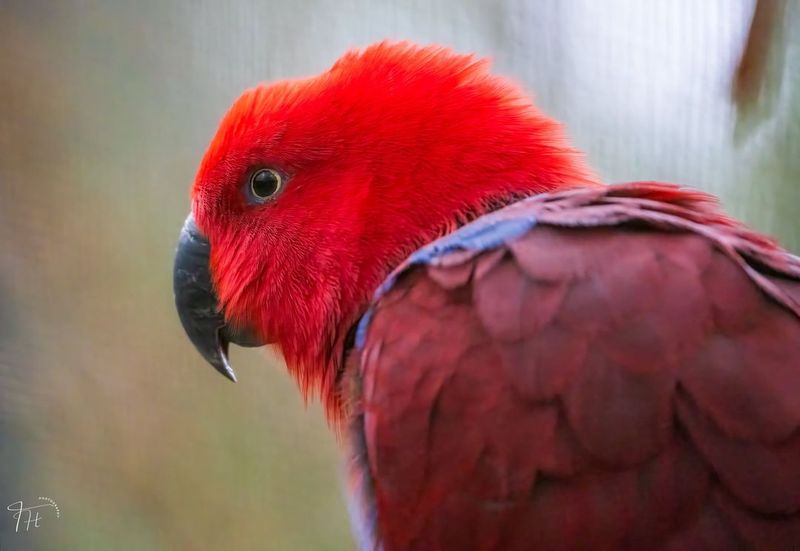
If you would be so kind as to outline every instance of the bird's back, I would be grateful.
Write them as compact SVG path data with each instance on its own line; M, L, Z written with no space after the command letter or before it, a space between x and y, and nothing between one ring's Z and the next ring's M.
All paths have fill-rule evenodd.
M354 489L365 548L380 542L383 549L604 549L664 547L671 549L800 549L800 262L765 239L720 215L703 195L660 184L644 183L534 197L489 215L418 251L387 280L360 326L347 387L354 409L351 437Z

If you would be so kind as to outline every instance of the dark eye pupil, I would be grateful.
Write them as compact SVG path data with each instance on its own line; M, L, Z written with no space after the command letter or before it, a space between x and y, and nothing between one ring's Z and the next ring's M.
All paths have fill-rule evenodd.
M262 169L255 173L251 179L251 188L254 195L260 198L266 198L274 194L278 191L280 184L279 175L272 170Z

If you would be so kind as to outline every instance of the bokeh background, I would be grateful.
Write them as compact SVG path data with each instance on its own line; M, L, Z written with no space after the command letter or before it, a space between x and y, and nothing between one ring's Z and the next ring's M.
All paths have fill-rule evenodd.
M233 386L205 365L183 336L172 305L171 263L178 230L188 209L188 192L196 167L221 115L241 90L260 81L311 74L323 70L346 49L389 37L435 42L493 57L495 70L521 81L544 110L564 121L575 142L609 183L648 178L675 181L717 193L729 211L800 252L800 2L772 0L777 9L743 87L733 94L736 70L748 41L756 0L605 0L412 0L188 1L0 0L0 547L4 549L188 549L345 549L352 548L339 479L341 460L317 404L305 405L278 358L267 351L232 351L241 382ZM7 504L21 499L32 505L38 496L51 496L60 506L61 518L46 514L40 527L17 534Z

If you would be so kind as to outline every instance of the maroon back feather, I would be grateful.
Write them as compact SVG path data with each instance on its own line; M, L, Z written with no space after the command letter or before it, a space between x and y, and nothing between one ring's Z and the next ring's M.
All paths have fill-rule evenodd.
M507 207L500 216L534 215L538 224L525 235L486 252L453 251L431 264L405 268L390 291L377 302L361 354L353 354L349 387L355 410L352 439L356 473L363 479L363 505L377 514L374 536L387 551L411 549L800 549L800 263L771 242L722 216L706 196L665 185L644 183L543 196Z

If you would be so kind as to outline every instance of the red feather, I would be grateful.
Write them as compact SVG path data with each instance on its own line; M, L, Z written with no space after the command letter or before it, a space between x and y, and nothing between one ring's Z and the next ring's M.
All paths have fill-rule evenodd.
M512 205L495 214L501 218L534 217L538 225L527 234L488 252L458 252L427 265L403 268L395 286L377 302L360 360L354 356L353 377L360 378L354 430L364 449L356 449L356 467L370 482L368 500L378 513L376 531L385 549L514 549L727 548L792 549L800 547L800 360L800 261L718 213L706 196L659 184L635 184L595 190L565 192Z

